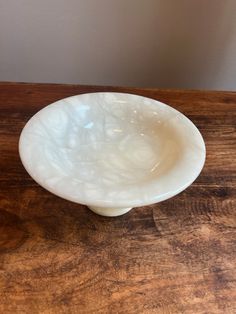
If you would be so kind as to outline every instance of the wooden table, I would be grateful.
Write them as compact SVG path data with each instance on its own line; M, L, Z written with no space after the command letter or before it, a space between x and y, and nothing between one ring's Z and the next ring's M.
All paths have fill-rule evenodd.
M236 132L236 92L211 92L83 86L70 85L1 83L0 88L0 113L1 117L0 140L1 155L0 200L0 313L109 313L140 314L138 313L223 313L227 314L236 313L236 182ZM136 208L127 214L117 218L106 218L95 215L84 206L72 203L57 197L37 185L24 170L18 155L18 140L20 132L27 120L41 108L61 98L81 93L97 91L120 91L134 93L154 98L167 103L185 114L195 123L202 133L207 146L207 160L202 174L189 188L174 198L152 206Z

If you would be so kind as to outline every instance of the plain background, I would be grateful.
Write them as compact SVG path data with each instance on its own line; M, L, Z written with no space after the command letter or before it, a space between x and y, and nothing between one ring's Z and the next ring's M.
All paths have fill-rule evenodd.
M153 87L228 90L236 90L236 0L231 0L0 0L0 81L45 82Z

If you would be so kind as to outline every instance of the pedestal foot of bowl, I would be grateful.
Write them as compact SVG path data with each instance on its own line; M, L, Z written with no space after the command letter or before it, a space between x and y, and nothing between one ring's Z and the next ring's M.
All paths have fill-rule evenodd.
M132 209L130 208L116 208L102 207L88 206L89 209L95 213L102 216L110 217L114 217L122 215L126 213Z

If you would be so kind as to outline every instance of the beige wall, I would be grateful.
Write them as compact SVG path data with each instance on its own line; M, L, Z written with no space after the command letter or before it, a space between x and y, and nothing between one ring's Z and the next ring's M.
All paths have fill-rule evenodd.
M220 89L236 90L236 0L231 0L0 0L0 80L39 82L52 82L117 85L148 86L175 88Z

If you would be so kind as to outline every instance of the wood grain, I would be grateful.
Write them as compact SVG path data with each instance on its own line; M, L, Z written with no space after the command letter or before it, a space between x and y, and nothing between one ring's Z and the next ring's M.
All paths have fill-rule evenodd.
M0 170L0 313L124 313L128 314L147 313L224 313L231 314L236 313L236 197L236 92L213 92L81 86L71 85L1 83L0 88ZM119 218L106 218L95 215L84 206L68 202L51 194L36 184L28 175L21 164L18 154L18 141L21 130L28 119L41 108L54 101L71 95L97 91L116 91L129 92L154 98L167 103L184 113L198 126L204 137L207 149L207 159L203 172L193 185L176 197L156 205L138 208Z

